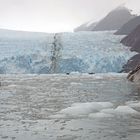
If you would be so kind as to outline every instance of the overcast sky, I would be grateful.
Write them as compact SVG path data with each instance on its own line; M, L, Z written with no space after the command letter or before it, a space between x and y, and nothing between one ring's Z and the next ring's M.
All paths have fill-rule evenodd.
M71 31L76 27L83 23L91 20L95 20L96 21L100 19L105 16L108 12L116 7L125 3L127 3L126 5L133 9L135 9L135 11L139 11L140 7L140 0L0 0L0 28L5 28L19 30L33 31L50 32L58 32Z

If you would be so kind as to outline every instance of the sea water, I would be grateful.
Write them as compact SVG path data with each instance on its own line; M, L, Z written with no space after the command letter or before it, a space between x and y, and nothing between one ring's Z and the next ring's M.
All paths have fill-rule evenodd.
M1 75L1 79L2 85L0 88L0 140L5 139L12 140L10 139L25 140L87 140L119 140L123 139L130 140L139 140L140 136L140 94L139 85L132 83L128 82L126 79L127 74L117 74L113 73L103 74L98 74L92 75L75 73L68 75L63 74L45 75Z

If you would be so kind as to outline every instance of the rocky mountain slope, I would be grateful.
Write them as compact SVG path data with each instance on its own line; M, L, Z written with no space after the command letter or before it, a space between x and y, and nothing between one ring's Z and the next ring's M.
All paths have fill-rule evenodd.
M140 53L140 25L136 27L133 31L134 32L132 32L127 36L123 39L122 39L121 43L122 43L127 46L130 46L131 47L131 51L135 51Z
M140 23L140 16L138 16L134 18L129 21L120 28L115 34L118 35L127 35L133 31Z
M140 65L140 25L138 26L137 27L137 28L122 40L121 43L122 43L127 46L129 46L131 51L135 51L139 53L138 54L134 56L128 61L126 65L124 65L123 70L123 71L128 72L132 70L137 66Z
M97 31L112 30L118 30L120 28L127 22L131 19L134 18L134 15L131 14L130 10L124 7L121 7L117 8L109 13L108 15L97 24L93 30L93 31Z
M97 23L93 22L90 22L86 23L75 29L75 31L101 31L112 30L116 30L120 29L123 25L136 16L132 15L130 10L125 7L119 7L115 9L110 12L110 13Z
M89 22L86 23L81 25L75 29L74 30L75 32L82 31L92 31L96 25L97 23L98 22L93 23Z
M127 79L132 82L140 82L140 65L137 66L137 67L128 74Z

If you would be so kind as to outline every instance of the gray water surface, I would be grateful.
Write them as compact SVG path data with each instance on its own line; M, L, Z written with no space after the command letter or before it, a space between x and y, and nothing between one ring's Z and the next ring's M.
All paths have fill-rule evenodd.
M126 80L126 74L104 74L90 75L86 74L80 75L81 74L73 75L1 75L2 86L0 88L0 140L6 139L7 140L74 140L136 140L140 139L140 116L116 116L112 118L99 118L93 119L86 117L78 118L51 118L50 116L56 115L59 111L68 107L75 103L98 102L110 102L117 106L125 105L124 104L129 101L140 101L140 93L137 85Z

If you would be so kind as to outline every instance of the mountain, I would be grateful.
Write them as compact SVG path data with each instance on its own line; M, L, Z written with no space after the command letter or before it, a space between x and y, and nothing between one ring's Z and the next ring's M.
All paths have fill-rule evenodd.
M130 46L131 47L131 51L135 51L140 53L140 22L139 25L127 36L123 39L122 38L121 43L127 46Z
M122 43L127 46L129 46L131 51L139 52L138 53L138 54L134 56L128 61L126 65L124 65L123 70L123 71L128 72L132 70L138 65L140 65L140 25L138 26L127 36L123 39L121 40L121 44Z
M94 28L93 31L98 31L113 30L117 30L121 28L124 24L136 16L132 15L130 10L124 7L119 7L109 13L106 17L101 20Z
M96 25L97 23L98 22L94 22L92 21L93 22L88 22L84 24L81 25L75 29L74 30L75 32L82 31L92 31Z
M118 35L127 35L133 31L140 23L140 16L136 16L138 17L133 18L130 20L119 29L115 34Z
M116 30L120 29L123 25L136 16L132 15L130 10L125 7L119 7L113 10L106 16L101 20L99 22L95 22L91 21L80 26L73 31L101 31L112 30Z

